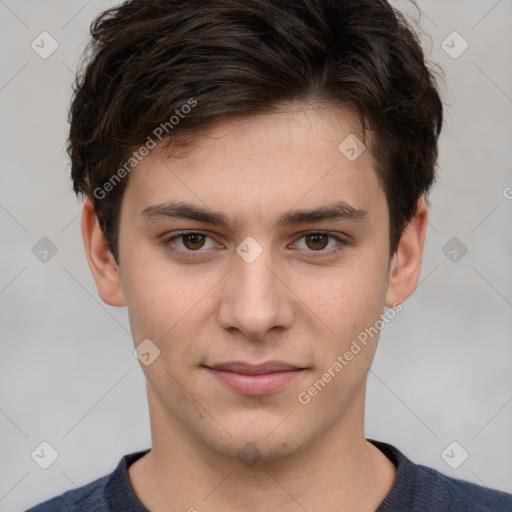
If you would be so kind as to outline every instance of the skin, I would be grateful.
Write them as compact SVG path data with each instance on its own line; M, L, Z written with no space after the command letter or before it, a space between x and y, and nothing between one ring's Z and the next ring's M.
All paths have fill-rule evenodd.
M140 365L146 376L152 435L152 450L129 468L129 478L141 502L154 512L173 510L223 511L375 511L394 485L396 467L364 437L364 407L367 374L375 352L377 335L305 406L296 399L323 375L364 329L374 325L386 308L403 302L417 286L429 212L422 197L393 257L389 257L389 227L387 202L368 149L351 163L337 148L341 141L359 129L354 114L347 110L301 105L267 114L220 122L192 143L173 152L152 151L130 174L121 209L118 267L110 253L90 200L84 203L82 230L87 259L103 302L117 307L127 306L135 346L149 338L161 352L150 366ZM263 396L245 396L225 387L202 366L235 360L256 363L278 359L306 369L279 391ZM143 220L142 209L171 201L181 201L224 214L233 225L228 227L187 219L161 217ZM333 219L282 226L275 219L292 210L310 210L340 200L367 212L365 219ZM237 254L235 249L250 235L264 251L250 264ZM196 240L181 236L166 246L163 241L181 230L198 230L208 236ZM310 241L305 235L321 231L344 238L345 246L329 236ZM242 457L245 452L256 454L256 461ZM322 253L338 248L340 252L322 257Z

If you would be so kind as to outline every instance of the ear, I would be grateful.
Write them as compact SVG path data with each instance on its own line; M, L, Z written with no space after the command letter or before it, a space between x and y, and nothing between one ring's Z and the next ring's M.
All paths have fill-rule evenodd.
M402 234L397 250L393 256L391 261L387 294L385 303L387 307L392 307L399 303L404 302L412 293L416 287L420 273L424 244L426 236L428 221L428 207L425 199L423 196L418 200L416 212Z
M125 306L126 304L121 284L119 269L112 254L109 249L107 242L98 220L92 200L90 198L86 198L83 209L81 221L82 235L88 264L97 286L99 295L104 302L112 306Z

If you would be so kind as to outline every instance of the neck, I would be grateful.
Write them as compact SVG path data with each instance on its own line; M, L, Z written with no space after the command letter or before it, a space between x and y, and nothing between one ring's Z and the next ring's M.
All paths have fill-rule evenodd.
M383 453L364 438L364 390L343 417L343 422L320 435L298 451L281 459L267 457L256 451L251 458L248 444L249 457L243 460L227 456L206 446L190 432L175 417L171 417L148 386L148 392L153 446L150 452L129 467L129 478L136 493L145 506L153 512L167 511L172 503L174 510L224 512L231 509L241 512L260 512L274 510L285 512L304 509L310 512L328 510L374 512L392 488L396 474L396 468Z

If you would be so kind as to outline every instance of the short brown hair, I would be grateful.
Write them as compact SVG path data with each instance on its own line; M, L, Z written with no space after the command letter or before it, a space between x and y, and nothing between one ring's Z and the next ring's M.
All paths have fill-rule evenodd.
M418 37L403 15L382 0L130 0L99 15L91 25L92 38L81 71L77 75L70 115L69 153L74 192L92 197L99 221L113 255L118 262L119 213L127 178L111 181L114 176L159 126L166 126L165 139L204 129L223 119L272 111L285 101L317 101L349 106L359 113L363 134L370 129L372 142L369 148L377 164L377 172L387 198L390 222L390 254L395 252L403 230L415 213L418 199L427 193L435 179L439 135L443 120L443 107L432 71L427 67ZM187 115L180 115L185 105L191 105Z

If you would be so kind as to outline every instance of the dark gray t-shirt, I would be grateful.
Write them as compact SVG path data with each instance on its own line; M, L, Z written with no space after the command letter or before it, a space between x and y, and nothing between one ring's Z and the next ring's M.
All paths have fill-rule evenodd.
M386 443L369 440L387 456L397 467L397 475L393 488L376 512L512 512L512 495L446 476L433 469L413 463L396 448ZM26 511L27 512L148 512L135 493L129 481L128 467L150 450L124 455L114 472L86 485L66 492Z

